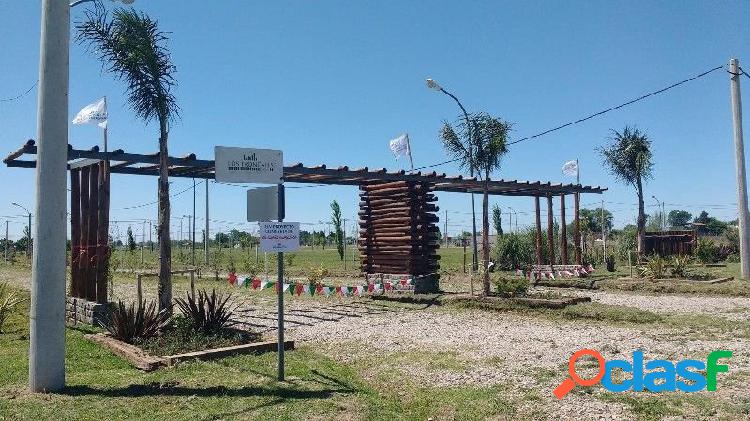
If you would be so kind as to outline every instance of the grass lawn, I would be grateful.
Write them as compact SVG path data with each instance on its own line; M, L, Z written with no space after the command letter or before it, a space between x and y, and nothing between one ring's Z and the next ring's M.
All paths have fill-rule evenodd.
M158 419L305 419L367 419L376 420L444 418L469 419L484 419L492 416L513 414L514 407L503 399L500 387L476 388L436 388L415 386L384 369L374 380L365 380L362 372L374 362L348 365L340 364L303 344L300 348L287 354L287 382L276 382L276 353L270 353L257 356L238 356L210 362L190 362L147 374L131 367L123 360L84 338L88 330L68 329L66 336L66 387L61 393L37 394L27 391L28 361L28 308L23 308L9 320L0 339L0 419L130 419L135 418Z
M302 276L323 265L333 275L341 276L345 275L352 276L359 274L359 254L349 246L346 253L347 260L345 269L344 264L334 247L320 248L302 247L298 252L286 253L287 270L291 276ZM245 273L249 265L257 265L261 273L264 268L264 252L258 252L256 257L256 249L225 249L212 248L209 253L209 265L205 265L203 249L196 250L196 266L209 270L227 271L231 264L239 271ZM152 252L148 249L144 249L143 258L145 264L141 265L141 249L131 252L120 249L113 251L112 263L119 269L135 270L142 269L153 269L157 267L158 255L158 249ZM442 247L437 251L441 258L441 269L459 273L463 273L463 248L455 247L446 248ZM191 262L189 250L181 250L176 246L173 250L173 268L177 269L189 267ZM276 253L267 253L265 264L270 272L275 273L276 263ZM467 269L471 264L471 250L467 247Z

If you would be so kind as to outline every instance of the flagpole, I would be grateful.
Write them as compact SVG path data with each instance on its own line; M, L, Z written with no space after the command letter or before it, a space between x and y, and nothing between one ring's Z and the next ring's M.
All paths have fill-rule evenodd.
M103 129L103 144L104 152L107 153L108 151L108 143L107 145L108 137L108 114L107 116L106 123L104 128ZM104 105L106 111L107 109L107 103L106 96L103 97L104 101Z
M410 141L408 133L407 132L406 137L407 145L410 162L411 170L412 173L414 170L413 162L410 144Z

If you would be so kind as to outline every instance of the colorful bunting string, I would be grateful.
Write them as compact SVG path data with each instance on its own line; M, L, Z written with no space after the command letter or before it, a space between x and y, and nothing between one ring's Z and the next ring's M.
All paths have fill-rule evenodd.
M395 290L402 290L414 283L414 278L403 278L395 282L391 281L369 283L366 285L326 285L322 283L313 283L296 281L282 282L282 292L288 292L292 295L318 295L327 297L331 295L343 297L344 296L351 296L360 297L368 294L372 295ZM233 272L228 275L227 279L230 286L239 287L243 287L258 291L272 288L278 292L278 282L272 281L265 281L258 278L242 277Z

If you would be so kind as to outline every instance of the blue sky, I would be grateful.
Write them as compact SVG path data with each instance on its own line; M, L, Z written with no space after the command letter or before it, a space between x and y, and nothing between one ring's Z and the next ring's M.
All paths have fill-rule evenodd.
M462 100L468 111L484 111L514 123L513 139L524 137L620 103L725 63L735 56L750 69L750 29L744 24L750 14L749 2L640 1L616 2L501 2L319 1L315 2L137 1L134 6L158 19L163 30L171 33L170 45L179 83L176 93L182 112L170 135L170 153L176 156L192 152L211 160L214 145L278 148L284 151L286 163L318 164L400 168L407 164L393 159L386 142L404 131L410 134L416 167L447 160L436 135L443 120L456 118L459 110L449 97L426 89L423 79L433 77ZM584 206L604 199L618 226L635 220L635 191L609 177L594 149L606 142L609 130L633 123L648 132L654 145L655 175L645 191L668 203L667 210L681 208L697 214L703 208L721 218L734 219L736 198L728 75L721 71L658 96L511 148L497 177L507 179L568 181L559 170L565 160L580 158L583 183L610 187L607 194L583 196ZM100 64L79 45L71 46L70 117L87 104L106 94L110 105L110 147L149 154L157 149L158 126L142 124L126 106L123 84L102 73ZM37 79L38 67L40 1L0 1L0 99L23 93ZM357 190L348 186L289 189L287 219L310 223L329 219L329 201L338 199L347 218L357 216ZM124 221L156 218L156 205L124 209L156 200L156 178L114 175L111 218ZM0 103L0 147L3 156L36 134L36 90L19 100ZM13 200L33 209L34 171L0 167L0 218L10 217L11 237L18 238L23 224ZM211 184L211 219L236 222L246 230L244 188ZM468 196L456 194L440 194L440 209L449 211L449 234L470 226ZM89 147L100 142L101 132L96 126L70 126L70 142L77 147ZM490 201L519 211L519 226L532 222L532 199L494 198ZM173 197L173 226L179 227L179 216L193 212L190 192ZM175 179L172 194L193 185L189 179ZM198 197L198 226L203 224L202 185ZM458 168L446 164L438 170L456 174ZM73 11L72 21L82 19L82 6ZM236 225L216 222L211 231ZM124 233L128 222L114 224ZM746 93L750 79L742 78Z

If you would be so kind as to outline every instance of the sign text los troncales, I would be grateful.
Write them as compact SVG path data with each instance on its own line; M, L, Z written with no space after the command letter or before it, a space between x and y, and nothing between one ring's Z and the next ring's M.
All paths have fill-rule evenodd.
M279 184L283 182L283 154L281 150L261 149L215 146L215 177L217 182L253 183L268 184Z

